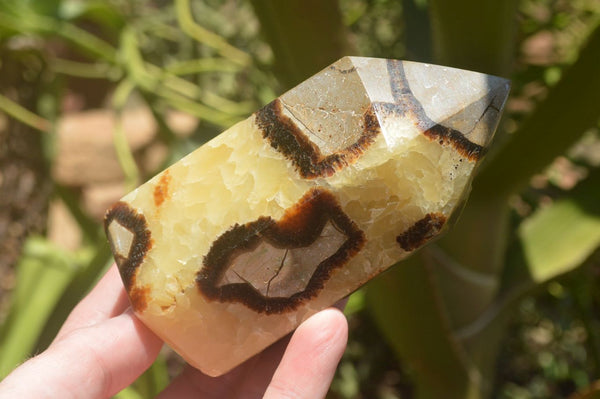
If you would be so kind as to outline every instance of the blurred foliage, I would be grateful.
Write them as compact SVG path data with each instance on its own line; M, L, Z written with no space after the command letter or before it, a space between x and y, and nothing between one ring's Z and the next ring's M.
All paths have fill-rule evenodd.
M450 234L352 296L347 307L352 336L330 391L330 398L563 398L591 398L600 395L600 291L598 286L600 267L600 137L600 4L595 0L454 1L430 0L329 0L325 1L231 0L0 0L0 130L10 135L30 134L46 155L36 166L44 177L57 161L57 129L63 116L101 107L115 114L114 147L129 189L345 53L428 61L512 77L513 90L495 146L475 182L472 196L461 220ZM0 270L1 287L12 288L2 293L0 312L0 378L26 357L47 347L69 312L112 261L98 221L86 209L78 189L53 180L53 194L43 198L65 204L83 235L78 250L66 250L42 235L29 235L15 263ZM158 127L156 139L168 152L163 162L151 172L141 167L125 136L122 117L133 106L148 107ZM151 398L167 384L172 372L163 356L136 383L117 396L124 398ZM166 118L170 109L192 114L199 122L192 135L183 138L175 134ZM1 177L10 161L10 149L3 153ZM0 183L3 196L9 196L6 176Z

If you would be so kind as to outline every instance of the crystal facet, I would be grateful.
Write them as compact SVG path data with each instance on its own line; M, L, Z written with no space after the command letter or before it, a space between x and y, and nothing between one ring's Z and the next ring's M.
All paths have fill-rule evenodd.
M345 57L270 103L124 197L106 213L106 231L132 305L138 317L191 364L211 376L223 374L294 329L309 316L343 298L375 276L440 234L468 191L473 170L487 150L510 88L507 80L478 73L412 62L354 57Z

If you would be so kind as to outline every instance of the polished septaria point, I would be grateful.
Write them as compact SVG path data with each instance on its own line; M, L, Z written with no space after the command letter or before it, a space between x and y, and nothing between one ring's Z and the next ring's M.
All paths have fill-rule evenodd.
M507 80L478 73L431 65L393 60L347 57L326 68L184 158L125 197L108 211L104 226L133 307L138 317L195 367L214 377L226 372L294 329L307 317L341 299L378 274L436 237L447 225L468 191L473 170L487 150L510 88Z

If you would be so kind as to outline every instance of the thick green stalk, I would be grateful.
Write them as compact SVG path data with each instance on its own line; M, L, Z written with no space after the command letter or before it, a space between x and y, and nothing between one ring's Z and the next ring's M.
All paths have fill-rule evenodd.
M274 53L277 76L286 88L290 88L345 55L351 55L354 51L348 41L346 32L337 0L252 0L255 12L260 21L262 30Z
M439 0L432 0L430 4L434 54L438 63L490 73L504 75L509 72L514 52L516 13L517 0L512 0L500 2L492 0L465 0L450 2ZM502 254L504 250L503 238L506 232L505 199L492 195L482 202L472 197L459 222L441 243L453 263L467 267L471 272L484 274L483 278L493 278L500 267ZM470 306L485 307L485 303L493 296L494 286L487 285L478 289L478 301L465 301L452 295L450 299L456 298ZM465 321L464 313L461 317L451 317L454 322L460 324ZM442 279L457 277L456 273L444 274L442 269ZM459 307L462 314L465 306L449 303L450 308ZM459 276L456 280L471 286L466 280ZM467 293L474 291L459 289L458 292ZM475 187L483 180L478 178ZM487 186L492 190L495 187L491 184ZM465 279L479 282L480 279ZM476 314L480 309L472 309ZM453 288L449 293L456 292Z
M443 242L443 246L455 256L465 266L473 270L492 275L498 272L502 265L503 237L506 220L502 215L506 213L508 196L523 188L534 173L540 172L556 157L562 154L588 129L596 125L600 115L600 73L600 25L592 34L588 42L581 51L578 60L566 71L561 80L550 92L546 100L542 102L488 165L478 176L467 208L458 224ZM467 241L472 245L461 245Z
M498 345L505 331L505 326L519 301L526 295L538 289L549 281L574 270L585 264L600 247L600 209L597 205L600 200L600 170L597 169L566 197L559 200L550 206L540 209L522 223L517 230L515 239L509 247L500 293L477 319L455 332L455 336L470 355L473 362L479 369L488 372L494 369L495 358Z
M460 0L456 1L438 0L430 0L430 7L434 53L436 62L445 65L484 72L499 75L508 75L511 70L515 44L517 0Z
M406 59L413 61L431 63L433 56L432 51L430 18L429 11L425 2L416 0L402 0L402 8L404 17L405 27Z
M93 246L93 254L88 254L85 260L80 262L77 269L73 272L67 285L57 292L58 296L52 306L47 321L37 337L37 343L35 347L38 352L45 350L53 340L71 311L84 296L95 284L104 273L113 261L109 246L105 238L102 235Z
M577 141L585 131L597 125L600 115L600 24L592 33L582 49L576 62L564 73L563 77L534 112L520 127L507 144L496 155L491 163L480 174L473 195L473 200L480 201L500 195L508 195L521 189L526 185L533 174L540 172L551 163L554 158L564 153L566 149Z
M401 263L388 272L372 281L367 288L367 303L384 336L391 345L395 352L414 373L416 389L415 398L422 399L433 399L437 398L458 399L477 398L476 394L479 384L479 376L471 368L463 350L454 340L445 317L437 282L432 279L431 271L426 262L427 256L422 257L416 256Z
M447 397L452 398L482 397L489 379L489 370L480 370L473 364L470 353L454 335L455 330L477 318L494 300L497 290L506 229L505 198L498 198L493 201L476 202L470 201L459 222L439 244L424 251L421 257L399 265L385 278L395 280L395 289L385 289L383 282L370 286L367 297L381 327L400 356L416 370L417 398ZM436 63L500 75L508 75L514 52L514 28L516 20L516 0L500 2L491 0L465 0L449 2L442 0L430 0L430 7L434 59ZM416 290L412 288L419 280L428 281L428 285ZM415 307L411 312L404 310L404 306ZM434 353L428 353L429 348L435 348ZM436 364L444 364L442 368L436 368ZM417 272L424 275L417 279Z
M0 379L6 376L13 368L36 352L35 345L38 337L42 332L46 323L52 320L52 311L66 288L72 280L78 269L78 256L72 256L41 237L30 237L25 245L17 269L17 285L13 294L11 308L8 316L0 331ZM85 258L88 254L83 254L79 258Z
M443 256L438 256L431 274L438 284L443 308L439 317L447 318L458 344L465 350L483 377L482 394L488 389L498 344L510 313L509 304L515 304L515 295L498 297L502 273L506 266L504 259L505 242L509 232L507 222L508 196L522 188L536 172L540 171L578 139L585 130L596 125L600 114L600 78L597 73L600 68L600 34L597 28L575 63L508 143L476 179L474 191L460 221L439 244ZM448 4L437 4L438 9L432 11L435 16L437 55L446 63L501 74L503 56L495 55L496 67L485 60L477 66L479 56L487 54L480 47L489 41L479 39L493 33L493 29L480 27L481 21L471 22L483 30L469 33L475 38L462 42L461 46L474 46L469 53L460 50L448 42L450 37L460 38L466 33L453 21L440 21ZM582 259L565 250L551 258L554 262L539 260L540 254L547 254L560 249L558 236L550 237L549 233L564 234L564 229L553 224L549 223L537 229L527 230L532 224L525 224L521 231L524 248L532 258L526 261L535 282L539 283L580 265ZM573 244L587 243L581 254L589 253L598 245L575 237ZM566 221L582 215L567 205L563 206ZM576 227L587 228L594 221L582 219L568 231L577 233ZM457 15L466 24L463 15L468 15L474 10L462 10L444 17L452 19ZM445 35L440 34L440 26L449 31ZM469 2L453 3L453 8ZM524 282L518 279L515 283L519 287ZM485 2L479 7L488 10ZM440 46L449 48L440 52ZM451 32L453 26L458 32Z

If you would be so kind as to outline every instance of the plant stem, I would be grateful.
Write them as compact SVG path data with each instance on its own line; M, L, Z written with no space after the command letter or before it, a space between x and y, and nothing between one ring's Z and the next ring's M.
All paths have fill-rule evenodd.
M111 63L115 63L116 57L116 49L108 43L85 30L78 27L70 23L39 15L34 14L20 15L11 15L0 12L0 26L6 29L10 29L24 34L39 33L37 34L53 35L62 37L76 46L93 55Z
M10 116L23 123L37 130L47 133L51 132L51 122L26 109L17 103L11 100L7 97L1 94L0 95L0 111L3 111Z
M252 61L251 57L247 54L226 42L222 37L214 33L195 23L191 13L190 0L175 0L175 6L177 19L182 30L188 35L199 42L213 48L224 57L244 66L250 65Z
M89 79L109 79L115 81L119 79L122 73L118 68L107 63L90 63L80 62L58 58L51 58L49 62L54 72L67 75Z
M174 75L185 75L209 72L233 72L231 73L239 72L241 69L240 65L231 63L229 60L216 58L203 58L199 59L189 60L175 62L167 66L164 71Z
M125 182L127 191L133 190L138 185L139 171L125 135L122 124L122 112L125 106L128 97L135 87L133 82L129 80L124 80L117 88L113 96L113 106L116 113L115 125L113 135L113 140L118 160L125 176Z
M436 0L430 0L430 12L432 27L433 48L436 62L445 65L474 70L499 75L507 75L511 71L514 54L514 47L516 30L517 0L511 0L500 1L494 0L460 0L456 1Z
M252 0L251 2L267 39L275 55L277 77L283 84L285 88L290 88L343 56L355 53L354 48L350 45L337 0Z
M142 90L159 96L172 106L220 126L227 127L233 122L239 119L229 113L200 104L195 101L201 96L202 92L201 88L193 83L167 73L155 66L144 61L139 51L135 32L127 28L122 34L121 47L126 68L130 79ZM239 104L234 106L239 108Z

